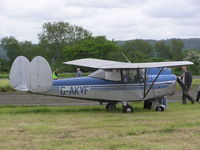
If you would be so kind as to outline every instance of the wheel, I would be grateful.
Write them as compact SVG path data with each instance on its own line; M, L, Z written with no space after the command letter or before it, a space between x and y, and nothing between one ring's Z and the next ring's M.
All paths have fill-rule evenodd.
M160 111L159 107L157 107L156 106L155 111Z
M124 106L123 107L122 112L125 113L132 113L134 111L132 106L128 105Z
M108 103L106 106L106 110L108 111L112 111L116 109L116 107L115 103Z
M164 111L166 109L164 107L160 106L161 111Z
M161 105L157 107L156 107L155 111L164 111L165 109L165 107Z

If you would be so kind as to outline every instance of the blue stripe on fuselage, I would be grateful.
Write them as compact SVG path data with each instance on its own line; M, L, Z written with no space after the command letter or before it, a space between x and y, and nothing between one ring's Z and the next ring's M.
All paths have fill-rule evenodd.
M125 84L125 83L113 81L111 81L100 79L89 77L82 77L78 78L72 78L66 79L54 80L53 82L53 86L68 86L72 85L70 86L77 85L101 85L118 84ZM176 76L174 75L169 76L165 75L160 75L156 81L156 83L163 82L171 81L175 81L176 80ZM151 83L154 80L156 76L152 75L154 76L148 76L148 78L147 83ZM131 83L134 84L140 84L138 83ZM129 84L131 84L130 82Z
M53 81L53 86L62 86L85 85L101 85L118 84L138 84L136 83L126 83L113 81L101 79L89 77L80 77L78 78L72 78L56 80ZM166 68L165 67L159 76L156 81L156 83L161 82L172 81L176 81L176 77L173 73L172 75L171 69ZM147 71L147 84L153 82L159 72L161 68L149 68Z
M54 80L53 82L53 86L61 86L76 85L95 85L110 84L119 84L119 82L111 81L100 79L89 77L80 77L78 78L70 78L66 79Z

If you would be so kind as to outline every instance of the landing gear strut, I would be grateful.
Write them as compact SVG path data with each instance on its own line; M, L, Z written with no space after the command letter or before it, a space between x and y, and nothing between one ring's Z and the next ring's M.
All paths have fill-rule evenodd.
M155 111L165 111L165 110L167 106L167 98L165 97L160 97L162 98L158 98L154 100L154 105Z
M122 101L123 107L122 108L122 112L125 113L130 113L134 112L134 111L133 107L126 102L127 101Z
M167 98L165 97L159 97L161 98L157 98L149 100L145 100L144 103L144 109L155 109L155 111L164 111L166 109L167 105Z
M108 103L106 106L106 111L114 111L116 108L116 103Z

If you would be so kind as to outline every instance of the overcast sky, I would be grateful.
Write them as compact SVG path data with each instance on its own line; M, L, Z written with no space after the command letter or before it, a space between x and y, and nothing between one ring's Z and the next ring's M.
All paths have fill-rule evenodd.
M156 40L172 38L193 38L200 37L200 0L0 0L0 38L8 36L14 36L17 40L22 41L28 40L34 43L38 43L38 34L41 33L43 23L48 22L63 21L80 26L92 32L94 36L104 35L109 39L119 40L142 39L158 39Z

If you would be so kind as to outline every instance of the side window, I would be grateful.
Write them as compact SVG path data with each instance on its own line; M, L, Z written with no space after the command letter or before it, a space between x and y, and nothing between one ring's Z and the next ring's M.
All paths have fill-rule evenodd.
M147 75L145 73L145 69L139 69L140 79L141 82L144 82L145 77L145 75L147 80Z
M102 79L113 81L117 81L121 82L121 73L119 69L118 70L114 69L110 70L102 70L100 69L89 75L89 77L90 77Z
M114 70L109 70L105 71L105 78L106 80L117 81L121 81L121 77L120 70L116 70L112 69Z
M139 73L137 69L133 69L129 70L122 70L123 80L125 83L141 82L140 81L141 78Z

